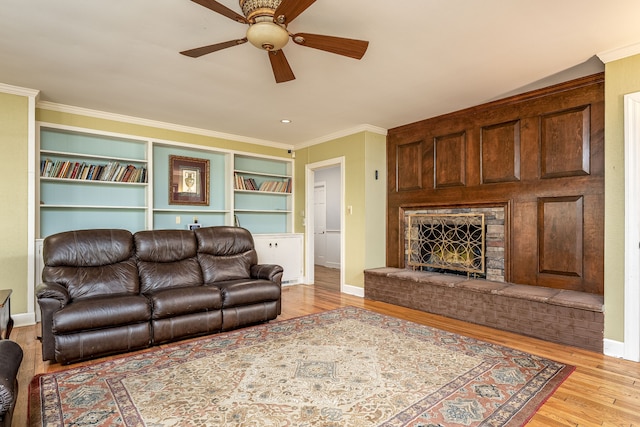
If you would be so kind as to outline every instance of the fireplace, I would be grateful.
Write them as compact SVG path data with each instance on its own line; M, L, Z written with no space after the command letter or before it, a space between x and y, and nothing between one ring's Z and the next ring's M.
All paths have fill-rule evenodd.
M413 267L421 267L438 272L448 270L485 277L485 225L484 214L463 213L461 214L414 214L409 216L409 221L408 264Z
M417 208L405 211L405 265L414 270L461 274L472 277L505 282L505 206L490 207L479 206L477 207L430 208Z

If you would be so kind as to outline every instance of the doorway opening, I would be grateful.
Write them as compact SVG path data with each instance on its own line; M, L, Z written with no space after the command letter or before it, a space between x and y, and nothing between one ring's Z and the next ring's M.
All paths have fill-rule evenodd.
M344 214L344 158L337 158L307 165L306 170L307 183L306 200L306 259L307 283L342 291L344 284Z

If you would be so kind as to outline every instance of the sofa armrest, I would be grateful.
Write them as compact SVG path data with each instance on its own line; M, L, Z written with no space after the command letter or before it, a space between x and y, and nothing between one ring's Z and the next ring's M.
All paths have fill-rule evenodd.
M61 304L61 308L65 306L71 299L68 290L63 286L57 283L53 282L44 282L37 286L35 290L36 296L38 300L43 299L53 299L58 300Z
M41 330L42 352L43 361L55 359L55 338L52 331L53 325L53 315L68 304L71 298L66 288L58 283L50 282L44 282L37 286L35 292L41 312Z
M252 278L269 280L275 282L280 286L283 272L283 268L279 265L271 264L257 264L251 266L251 270L250 273Z
M13 341L7 340L0 340L0 426L10 426L14 408L18 393L17 374L23 358L23 352L20 346Z

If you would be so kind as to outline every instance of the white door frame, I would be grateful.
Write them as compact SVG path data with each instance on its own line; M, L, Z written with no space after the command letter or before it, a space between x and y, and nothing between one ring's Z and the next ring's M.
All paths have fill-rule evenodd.
M340 274L340 290L343 291L345 280L345 234L346 236L344 211L345 201L345 173L344 169L345 157L339 157L318 162L307 164L305 168L306 185L305 216L305 252L306 256L305 261L305 270L307 274L307 278L306 283L313 284L315 280L314 275L314 198L315 174L316 170L334 166L340 166Z
M625 256L624 313L624 359L640 362L640 297L640 204L637 196L640 192L640 92L625 95L624 99L625 147L624 153L625 171Z

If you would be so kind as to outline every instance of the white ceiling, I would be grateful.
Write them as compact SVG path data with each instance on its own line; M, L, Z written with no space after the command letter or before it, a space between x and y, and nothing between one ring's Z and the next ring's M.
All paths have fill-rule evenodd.
M604 70L597 54L640 42L640 0L318 0L288 26L291 32L307 32L370 40L369 50L360 61L289 43L284 49L297 80L276 85L266 54L248 43L194 59L178 54L182 50L244 37L247 27L188 0L0 0L0 83L40 90L40 100L187 126L298 147L365 125L387 129L493 100L515 93ZM241 14L236 0L218 0L223 4ZM280 124L282 118L292 119L291 125Z

